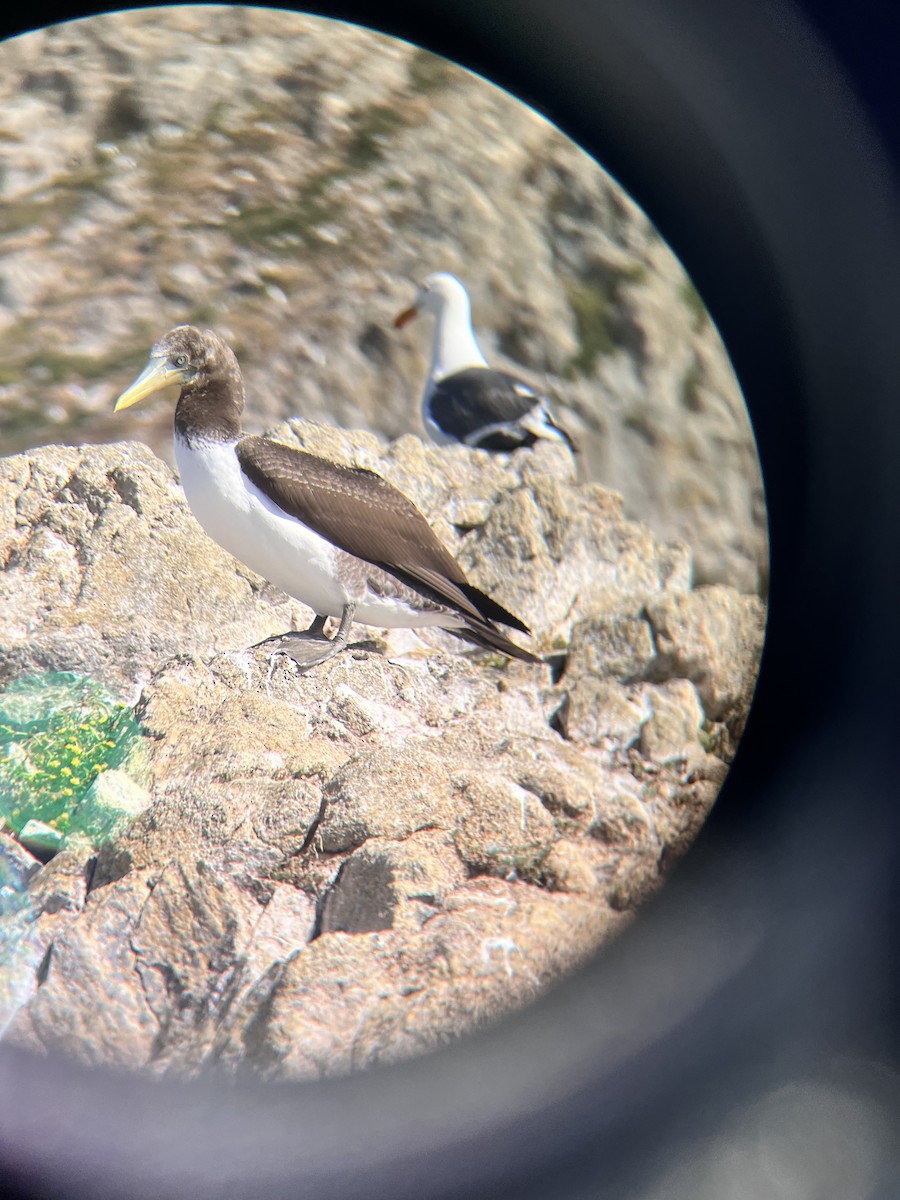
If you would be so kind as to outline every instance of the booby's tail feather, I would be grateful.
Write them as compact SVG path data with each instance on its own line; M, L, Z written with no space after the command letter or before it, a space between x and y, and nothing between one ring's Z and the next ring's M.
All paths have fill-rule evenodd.
M461 639L490 650L496 650L506 655L528 663L536 664L544 661L542 658L518 646L499 631L488 626L470 627L472 626L445 629L446 631Z
M523 621L507 610L491 597L473 585L466 582L458 585L460 589L471 602L484 619L489 622L498 622L526 634L530 634L531 630Z

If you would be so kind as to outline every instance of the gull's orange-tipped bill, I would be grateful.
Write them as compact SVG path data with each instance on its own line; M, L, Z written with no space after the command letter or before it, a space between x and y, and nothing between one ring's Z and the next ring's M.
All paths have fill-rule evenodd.
M410 306L399 313L394 320L394 328L401 329L418 316L418 309L414 306Z

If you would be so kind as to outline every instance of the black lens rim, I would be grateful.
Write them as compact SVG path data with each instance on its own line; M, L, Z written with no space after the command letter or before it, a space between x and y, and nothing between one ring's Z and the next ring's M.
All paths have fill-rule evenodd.
M0 1045L0 1172L10 1194L108 1197L227 1196L408 1197L573 1195L597 1180L614 1196L677 1150L672 1131L714 1120L797 1063L816 1063L881 1018L890 996L876 966L885 951L885 900L898 840L889 783L895 755L890 688L898 652L891 636L897 567L888 555L900 490L889 447L898 444L891 314L900 312L896 211L887 161L828 51L790 5L706 0L552 1L454 0L414 14L388 4L330 5L327 13L382 28L448 54L535 104L609 168L645 209L686 265L728 345L757 430L772 525L772 584L769 628L758 692L735 767L696 846L663 894L610 950L499 1026L434 1055L351 1078L306 1085L153 1082L33 1056Z

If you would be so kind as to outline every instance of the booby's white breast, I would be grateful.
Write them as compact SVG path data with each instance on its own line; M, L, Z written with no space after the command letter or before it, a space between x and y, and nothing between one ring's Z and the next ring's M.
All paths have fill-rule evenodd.
M359 599L351 597L339 578L338 566L342 551L274 503L243 474L235 452L235 443L201 442L191 446L175 432L175 455L183 489L192 512L207 534L242 563L321 615L340 616L346 603L352 599L358 603L353 620L383 628L463 625L461 620L445 613L416 611L399 599L381 598L370 593Z

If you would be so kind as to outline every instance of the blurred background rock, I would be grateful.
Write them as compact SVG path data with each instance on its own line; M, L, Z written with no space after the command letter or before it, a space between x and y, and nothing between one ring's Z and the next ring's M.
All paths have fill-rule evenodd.
M419 403L432 332L425 320L399 334L391 318L413 298L413 281L435 268L456 272L471 291L476 332L491 362L518 365L555 395L555 408L583 446L582 473L622 492L627 514L690 546L696 583L722 582L764 596L768 585L765 505L751 425L725 350L691 282L648 220L609 176L541 116L485 81L421 49L359 28L277 10L191 6L110 14L33 33L0 45L0 447L8 454L42 443L140 438L169 459L171 410L165 405L112 419L112 402L162 332L181 321L212 326L235 346L247 379L251 430L297 415L392 437L421 430Z

